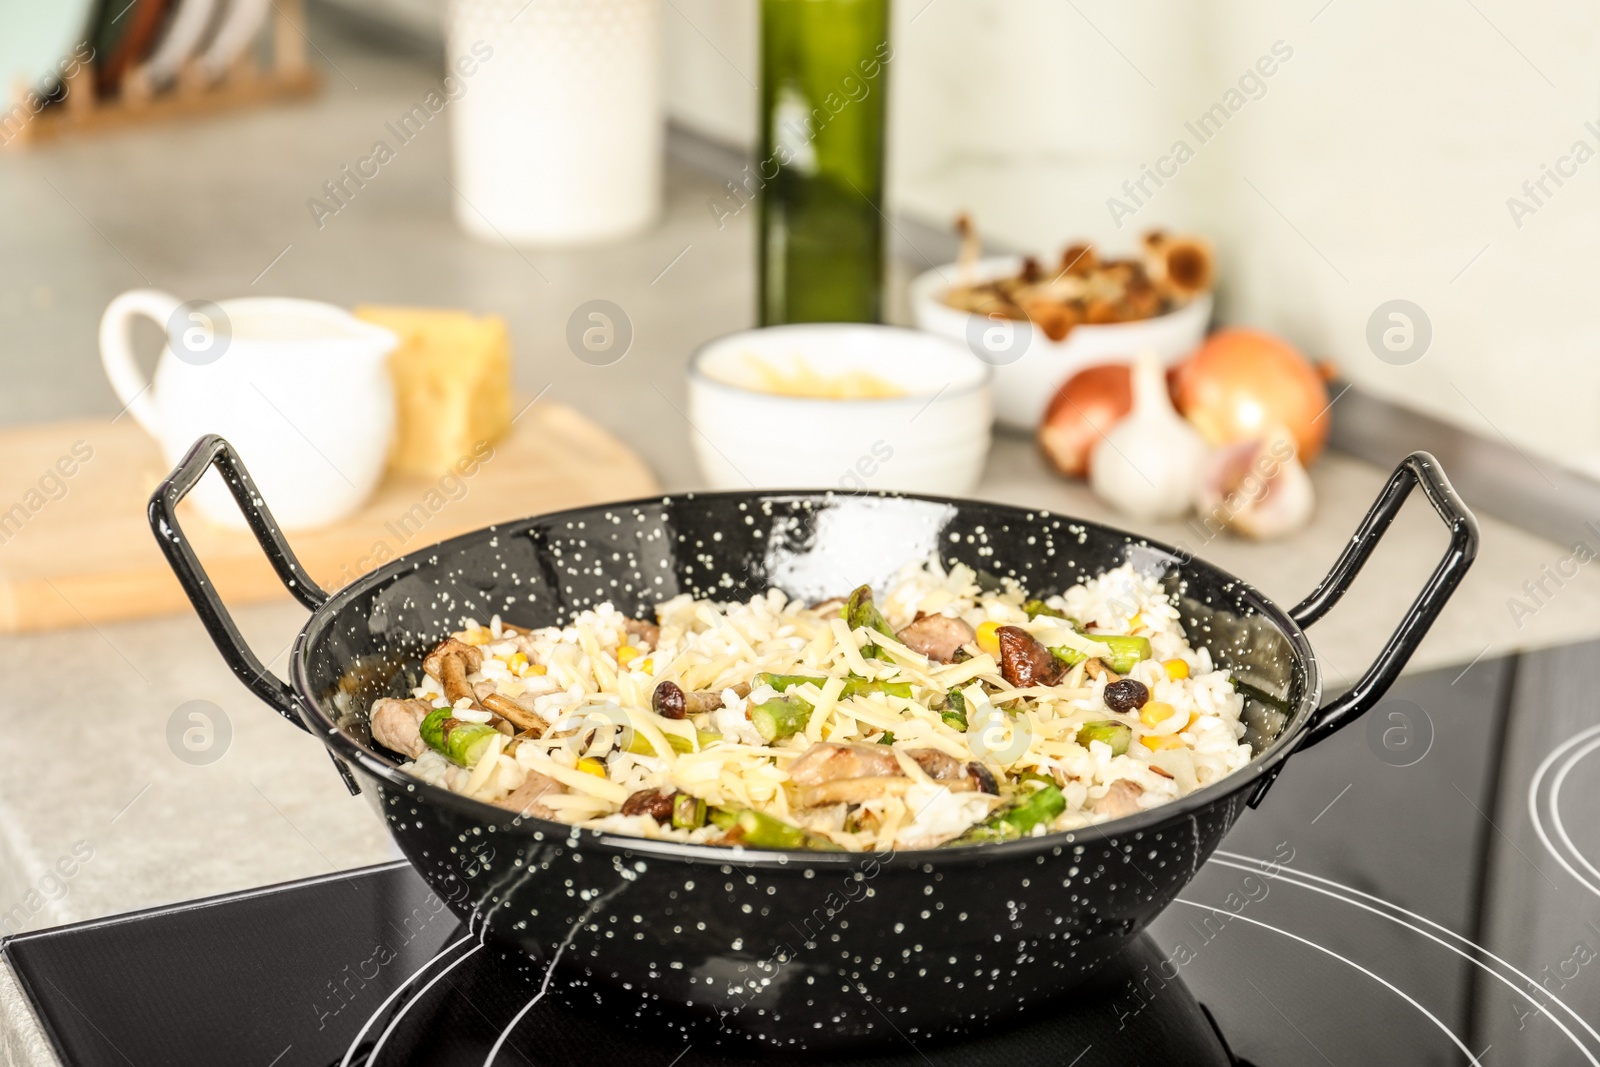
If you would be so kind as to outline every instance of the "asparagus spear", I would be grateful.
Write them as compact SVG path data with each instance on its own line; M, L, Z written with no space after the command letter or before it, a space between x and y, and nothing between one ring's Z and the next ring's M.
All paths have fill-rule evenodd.
M1086 747L1092 741L1099 740L1109 745L1114 756L1120 756L1127 752L1133 732L1130 727L1120 722L1112 720L1102 720L1086 723L1081 726L1076 736L1077 743Z
M872 680L851 674L845 680L840 696L846 698L864 693L875 692L909 699L912 695L911 683ZM826 677L795 674L778 674L763 672L755 675L754 684L758 686L764 684L782 693L795 686L811 683L820 687L827 681Z
M1116 673L1126 673L1134 664L1152 655L1148 638L1124 635L1088 634L1081 625L1063 612L1051 607L1042 600L1033 599L1024 602L1023 609L1031 620L1042 615L1067 620L1078 633L1109 646L1112 650L1112 656L1108 663ZM1062 647L1050 649L1059 658L1071 665L1075 664L1085 658L1082 652Z
M455 719L453 708L438 708L429 713L419 726L420 736L427 745L460 766L471 767L476 763L498 731L486 723L474 723Z
M626 739L622 746L627 751L636 755L654 756L658 754L656 749L639 731L629 728L624 731L626 735ZM674 733L663 731L671 750L680 753L687 753L695 751L695 744L689 739ZM700 748L704 748L711 742L722 738L723 734L705 731L697 731Z
M910 699L912 695L912 687L910 683L902 682L876 681L850 676L841 691L841 697L850 697L861 693L874 692L882 693L886 695Z
M1130 635L1085 634L1089 639L1108 645L1112 655L1106 660L1109 667L1120 675L1132 670L1135 664L1151 657L1152 651L1148 638ZM1071 667L1086 658L1085 653L1065 646L1057 646L1050 649L1053 655Z
M722 813L727 820L728 844L738 844L757 849L791 850L802 849L822 851L843 851L840 847L825 838L763 813L750 809L744 809L736 812ZM718 825L724 825L714 810L711 820Z
M969 727L967 717L966 703L962 692L957 689L952 689L947 694L945 707L940 712L941 718L945 724L959 731L966 732Z
M707 818L707 806L703 798L699 798L687 793L679 792L674 795L671 816L671 824L674 828L694 830L705 825Z
M807 701L795 698L775 698L750 707L748 713L751 722L764 741L769 744L796 734L805 728L814 709Z
M1030 599L1024 603L1023 609L1030 619L1043 615L1073 621L1065 613L1050 606L1040 599Z
M950 844L959 845L1012 840L1028 835L1036 826L1048 823L1065 810L1066 800L1060 789L1052 783L1043 786L1026 798L1009 807L999 810L951 841Z
M842 614L851 630L863 627L894 639L896 634L884 616L873 604L871 586L863 585L853 591L843 609ZM875 644L870 644L862 650L863 657L887 659L887 654Z

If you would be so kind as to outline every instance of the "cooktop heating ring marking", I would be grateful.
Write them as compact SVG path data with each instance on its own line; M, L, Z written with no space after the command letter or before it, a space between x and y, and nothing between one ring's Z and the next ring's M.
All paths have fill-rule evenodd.
M464 953L427 982L395 1014L379 1037L367 1058L367 1064L372 1065L378 1063L378 1055L390 1036L411 1008L426 995L429 989L456 967L483 949L484 945L480 942Z
M1599 880L1600 872L1576 846L1565 828L1560 809L1560 792L1571 769L1600 746L1600 739L1594 736L1600 732L1600 725L1581 732L1569 739L1549 754L1536 771L1530 784L1529 799L1530 813L1534 826L1547 850L1572 876L1593 893L1600 895L1600 886L1574 868L1567 855L1563 855L1550 839L1544 828L1538 805L1538 792L1544 776L1557 759L1563 760L1551 783L1547 800L1551 822L1568 854Z
M454 942L448 945L416 969L387 996L361 1027L358 1031L344 1057L340 1062L339 1067L351 1067L352 1059L361 1041L373 1024L410 985L437 962L474 937L470 932Z
M1280 864L1274 879L1282 878L1289 884L1325 895L1371 912L1425 936L1477 966L1502 984L1526 997L1569 1038L1590 1063L1600 1067L1600 1061L1562 1021L1550 1013L1543 1004L1482 961L1420 928L1359 901L1300 880L1312 879L1382 904L1443 932L1472 947L1505 968L1568 1014L1599 1043L1600 1035L1590 1023L1559 998L1537 983L1527 974L1495 953L1434 921L1384 899L1307 872L1290 872ZM1219 850L1215 855L1225 855L1247 860L1260 866L1254 867L1213 859L1219 865L1255 873L1264 873L1270 865L1253 857Z
M1469 1063L1477 1063L1477 1059L1468 1047L1439 1018L1408 994L1383 977L1334 951L1294 933L1236 912L1228 911L1179 897L1174 902L1209 911L1215 914L1224 915L1267 929L1304 944L1337 959L1380 983L1408 1002L1438 1027L1464 1055Z
M491 1067L499 1052L526 1014L541 1001L548 991L557 963L583 925L591 919L595 913L613 897L633 884L632 879L628 879L596 899L573 924L551 958L538 991L512 1018L493 1043L484 1062L484 1067Z

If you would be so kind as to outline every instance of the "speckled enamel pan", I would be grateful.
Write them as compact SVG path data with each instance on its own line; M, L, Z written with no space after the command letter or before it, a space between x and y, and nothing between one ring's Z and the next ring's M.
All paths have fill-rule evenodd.
M1416 452L1399 466L1331 571L1305 601L1286 613L1241 580L1165 545L1071 517L979 502L895 495L786 492L694 494L583 508L489 527L401 557L330 595L307 578L232 448L215 435L200 440L152 497L148 514L160 544L225 660L264 701L323 740L350 789L368 796L408 859L476 931L675 1027L715 1025L718 1037L814 1048L973 1029L1074 987L1149 923L1192 877L1246 807L1258 804L1290 755L1356 719L1387 691L1476 555L1477 526L1431 455ZM524 817L409 779L370 739L364 712L374 697L406 693L420 676L422 655L465 615L543 627L605 600L634 615L677 593L741 600L772 586L815 600L867 582L882 586L903 563L935 554L1047 595L1130 560L1160 577L1176 597L1189 638L1240 679L1253 761L1230 777L1162 807L1088 828L1007 843L883 854L763 852L640 840ZM1338 601L1416 485L1450 529L1450 546L1384 648L1354 687L1323 705L1321 675L1304 631ZM175 506L213 464L224 477L281 580L312 613L290 654L291 685L271 674L244 643L178 525Z

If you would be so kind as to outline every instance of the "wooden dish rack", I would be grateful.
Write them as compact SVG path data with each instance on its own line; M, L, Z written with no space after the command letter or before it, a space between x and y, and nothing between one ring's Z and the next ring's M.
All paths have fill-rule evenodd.
M123 81L120 92L109 98L97 98L93 63L82 63L67 79L63 99L49 103L25 121L15 133L0 140L4 147L19 148L65 136L124 128L151 122L197 116L312 95L319 89L322 80L308 62L303 0L275 0L271 19L272 57L269 65L262 67L248 47L221 78L208 79L191 58L170 87L154 91L135 68ZM18 89L18 102L29 91L25 86Z

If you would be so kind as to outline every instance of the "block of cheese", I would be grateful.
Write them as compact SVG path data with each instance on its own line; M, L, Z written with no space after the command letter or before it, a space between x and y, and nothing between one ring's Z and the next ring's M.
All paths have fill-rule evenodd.
M403 474L437 477L472 452L479 442L494 443L509 430L511 414L511 363L507 325L498 316L476 316L465 311L364 305L353 310L360 319L393 330L401 340L390 361L397 397L397 429L390 467Z

